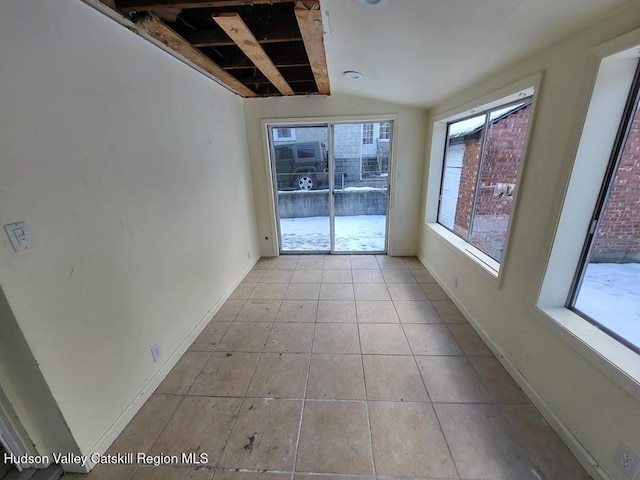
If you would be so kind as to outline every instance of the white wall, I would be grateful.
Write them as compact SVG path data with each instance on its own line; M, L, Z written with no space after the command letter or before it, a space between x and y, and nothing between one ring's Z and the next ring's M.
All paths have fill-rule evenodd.
M261 123L262 119L317 119L320 123L323 119L352 118L359 115L373 115L398 114L398 120L394 125L396 146L395 169L395 178L390 178L392 202L389 217L389 255L416 255L418 245L421 185L423 166L425 133L427 129L427 112L418 108L357 97L334 94L328 97L284 97L261 99L244 99L244 108L256 206L258 231L262 256L274 256L277 243L271 186Z
M3 231L0 235L0 283L12 315L3 310L3 321L14 322L26 341L22 354L32 355L80 451L104 450L187 346L188 337L195 335L259 256L242 105L239 98L78 0L3 0L0 27L0 225L25 219L30 224L39 245L30 251L14 253ZM11 379L28 372L13 364L13 371L0 370L0 387L26 419L31 407L22 396L26 390L12 387ZM53 433L35 431L45 426L25 421L33 439ZM163 357L154 365L149 349L158 341ZM37 446L43 452L63 443L54 438ZM7 351L10 338L0 335L0 351Z
M492 343L494 350L504 355L507 365L552 420L556 419L565 439L575 440L570 446L580 455L583 446L599 466L590 469L590 473L614 479L625 478L614 462L616 447L623 441L640 452L640 390L619 386L570 341L570 336L550 327L535 307L569 175L595 75L593 48L640 26L640 4L631 1L627 6L562 43L462 92L430 111L433 118L531 75L542 72L543 77L536 110L513 222L508 257L502 267L501 285L460 252L451 248L443 238L425 224L422 229L419 252L421 258L471 320ZM431 201L426 210L433 216L437 197L430 190L426 195ZM581 243L585 232L575 232L575 241ZM454 288L454 276L459 278L458 287ZM581 455L584 464L588 463L588 455Z

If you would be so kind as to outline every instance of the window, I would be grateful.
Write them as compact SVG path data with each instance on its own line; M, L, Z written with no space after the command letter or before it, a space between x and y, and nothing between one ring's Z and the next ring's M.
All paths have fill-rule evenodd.
M388 140L390 137L391 126L390 122L382 122L380 125L379 135L379 139L384 140Z
M373 124L368 123L370 124L363 124L362 127L362 144L365 145L369 145L373 144L373 132L374 128Z
M498 262L502 260L517 181L526 141L532 102L531 96L518 101L487 110L473 116L448 123L437 221L467 242Z
M296 139L295 132L295 128L285 127L275 128L273 130L274 141L293 141Z
M639 111L640 87L640 69L639 65L619 128L599 198L597 202L570 297L567 306L633 350L640 353L640 115Z

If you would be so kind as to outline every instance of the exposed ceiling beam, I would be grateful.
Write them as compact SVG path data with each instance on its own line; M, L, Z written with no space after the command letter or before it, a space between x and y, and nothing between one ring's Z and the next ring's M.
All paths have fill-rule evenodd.
M224 32L217 30L198 30L189 34L187 39L193 45L197 47L236 45ZM254 35L260 44L276 43L280 43L296 41L301 41L302 38L299 32L292 32L288 29L283 28L277 25L269 25L270 30L262 34L254 33Z
M160 20L152 15L139 21L136 25L139 29L161 42L184 58L198 67L212 75L225 85L232 90L245 97L256 97L255 93L241 82L227 72L198 50L192 46L184 39Z
M213 19L237 45L243 52L283 95L296 95L292 89L246 25L238 13L222 13L220 14L214 14Z
M318 90L319 94L330 94L330 88L326 58L323 40L323 25L321 12L318 2L298 1L294 7L294 11L309 59Z
M246 5L269 4L291 2L291 0L116 0L117 9L121 12L126 13L136 11L145 11L170 7L183 9L196 8L227 7L241 6Z

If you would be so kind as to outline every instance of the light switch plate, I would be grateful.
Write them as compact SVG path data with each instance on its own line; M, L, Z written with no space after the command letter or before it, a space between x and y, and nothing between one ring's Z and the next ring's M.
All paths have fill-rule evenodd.
M9 238L15 252L20 252L35 247L36 245L35 239L31 230L27 223L22 221L4 225L4 228Z

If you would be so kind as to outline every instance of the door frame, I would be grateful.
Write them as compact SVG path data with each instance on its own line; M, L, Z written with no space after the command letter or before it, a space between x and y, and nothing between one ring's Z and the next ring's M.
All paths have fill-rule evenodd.
M390 163L387 188L387 203L385 229L385 251L387 255L392 255L391 242L391 224L394 204L397 163L396 159L399 124L399 114L393 113L391 114L382 114L343 116L311 117L292 117L265 119L261 119L261 131L265 169L265 181L270 189L268 208L271 228L271 244L276 256L281 255L279 243L280 230L276 199L277 188L274 184L274 175L269 127L278 128L296 126L304 127L325 126L330 130L333 124L368 123L391 121L393 126L391 130L391 146L389 159ZM331 254L377 254L366 252L334 252L334 226L332 221L334 200L332 195L334 179L333 175L329 175L330 203L330 222ZM333 133L328 132L328 149L329 161L333 166ZM296 251L291 254L301 254ZM314 254L311 250L308 254Z

